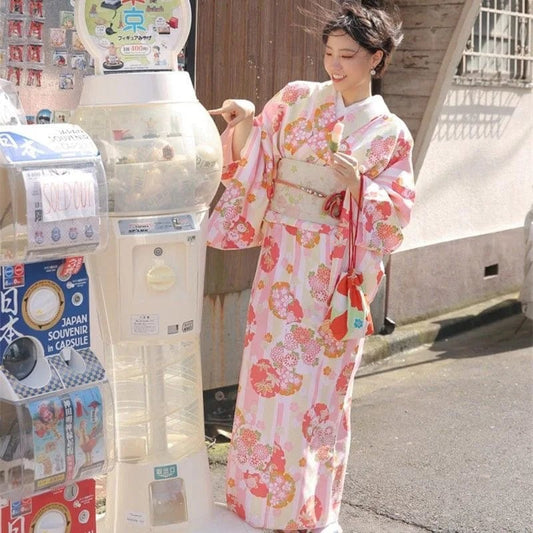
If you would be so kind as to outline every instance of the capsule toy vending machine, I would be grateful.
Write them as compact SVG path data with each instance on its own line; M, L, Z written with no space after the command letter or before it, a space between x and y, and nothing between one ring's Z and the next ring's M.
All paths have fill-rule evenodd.
M99 148L106 170L109 195L109 244L103 252L93 255L88 262L90 279L97 285L106 366L113 391L116 424L117 462L106 483L106 528L108 532L226 532L237 533L252 530L224 506L214 503L204 434L203 397L201 377L200 334L206 251L206 228L210 204L221 181L222 149L219 134L212 118L197 99L188 72L177 70L177 57L188 39L191 23L191 9L188 0L146 2L119 0L97 4L92 1L78 0L74 6L77 33L95 62L95 76L85 77L79 105L71 119L88 132Z
M106 473L113 463L114 451L113 413L110 388L104 368L91 347L89 283L83 256L93 253L106 241L107 192L104 171L96 146L80 127L71 124L29 126L16 121L12 113L8 125L0 125L0 533L94 533L96 529L95 477ZM0 94L1 116L6 116L5 94Z

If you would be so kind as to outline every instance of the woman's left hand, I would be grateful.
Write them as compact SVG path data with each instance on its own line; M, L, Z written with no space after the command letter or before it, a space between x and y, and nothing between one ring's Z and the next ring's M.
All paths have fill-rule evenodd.
M333 153L333 162L332 167L336 177L344 186L348 188L356 201L360 200L359 199L360 178L359 165L358 161L353 157L340 152Z

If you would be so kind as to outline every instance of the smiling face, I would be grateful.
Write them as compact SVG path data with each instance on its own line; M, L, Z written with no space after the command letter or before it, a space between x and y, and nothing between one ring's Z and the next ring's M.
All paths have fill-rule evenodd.
M336 90L342 94L345 105L349 105L353 103L364 99L371 95L371 76L370 72L381 60L383 52L379 50L373 54L361 46L342 30L334 30L329 34L325 47L324 66Z

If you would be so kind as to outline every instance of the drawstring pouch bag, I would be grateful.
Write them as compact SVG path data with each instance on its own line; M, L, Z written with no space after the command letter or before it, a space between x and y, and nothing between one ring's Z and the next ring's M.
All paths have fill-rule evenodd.
M339 341L360 340L374 331L370 311L370 307L362 289L362 274L356 271L356 240L359 223L360 206L351 199L349 216L348 255L348 266L347 271L341 273L330 298L329 306L326 318L329 322L329 326L334 338ZM354 203L357 207L357 214L354 228L353 215ZM360 203L362 194L362 178L361 181L359 197Z

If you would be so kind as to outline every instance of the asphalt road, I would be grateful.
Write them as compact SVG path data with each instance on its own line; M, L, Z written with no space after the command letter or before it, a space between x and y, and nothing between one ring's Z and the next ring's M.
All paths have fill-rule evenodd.
M407 533L421 531L441 532L518 533L533 531L533 331L531 321L524 322L521 314L401 355L394 356L385 361L362 369L356 380L352 417L353 439L341 521L346 533Z
M345 533L413 533L417 532L520 533L533 532L533 324L520 315L510 317L412 351L392 356L386 360L364 367L356 377L352 419L352 445L340 521ZM223 501L223 464L212 466L215 501Z

